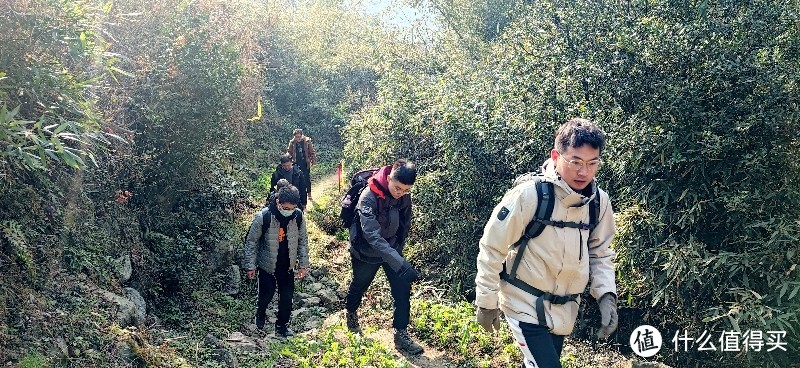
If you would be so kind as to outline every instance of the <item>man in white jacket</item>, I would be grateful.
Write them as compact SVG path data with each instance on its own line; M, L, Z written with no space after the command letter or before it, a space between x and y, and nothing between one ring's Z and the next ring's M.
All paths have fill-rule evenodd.
M477 260L476 293L477 322L489 331L499 328L500 309L504 314L524 356L523 368L544 368L561 367L559 358L565 336L571 333L577 317L581 295L590 280L592 296L598 300L602 325L597 335L605 339L617 329L617 298L613 260L614 253L609 246L615 233L613 211L607 194L598 188L594 176L602 163L600 155L605 143L605 134L593 123L584 119L573 118L561 126L556 135L550 159L543 164L540 181L552 188L553 208L550 221L538 221L546 224L539 235L527 240L526 245L517 244L536 213L541 187L535 180L520 183L507 192L492 213L479 244L480 250ZM599 198L599 208L594 216L590 215L590 203ZM520 249L522 257L509 276L509 271Z

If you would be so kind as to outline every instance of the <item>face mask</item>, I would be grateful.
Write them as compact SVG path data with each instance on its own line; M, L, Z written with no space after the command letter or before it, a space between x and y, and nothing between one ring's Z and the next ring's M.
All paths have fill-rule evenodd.
M294 212L295 211L294 209L290 210L286 210L282 209L279 208L279 212L280 212L282 216L287 217L291 216Z

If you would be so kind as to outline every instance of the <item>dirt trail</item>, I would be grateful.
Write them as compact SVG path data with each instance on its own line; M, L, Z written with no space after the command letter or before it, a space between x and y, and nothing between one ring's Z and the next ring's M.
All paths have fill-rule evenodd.
M448 357L446 353L426 344L418 339L417 340L425 349L424 353L416 356L400 352L394 347L393 332L390 328L386 328L372 331L366 334L367 338L378 342L394 355L396 359L407 362L410 367L421 368L440 368L457 367ZM312 184L312 197L316 199L320 199L322 195L329 188L337 186L337 175L334 173ZM344 310L333 312L333 313L326 318L322 326L344 325ZM348 257L332 257L329 260L333 261L333 266L339 270L350 267ZM326 244L337 243L346 248L346 243L335 241L333 236L327 236L328 238L317 244L311 246L322 246L319 244ZM347 338L343 334L336 334L341 341ZM391 309L384 312L391 318ZM310 206L315 205L311 201ZM346 250L339 250L346 253Z
M425 349L424 353L419 355L412 355L397 351L394 347L393 331L384 329L368 333L367 337L372 339L381 343L394 353L397 358L401 357L408 362L411 367L418 367L423 368L432 367L440 367L445 368L457 366L449 359L445 353L425 344L421 341L417 340Z
M329 188L333 186L337 186L337 175L338 174L334 173L324 177L317 181L312 183L312 198L320 198L324 192Z

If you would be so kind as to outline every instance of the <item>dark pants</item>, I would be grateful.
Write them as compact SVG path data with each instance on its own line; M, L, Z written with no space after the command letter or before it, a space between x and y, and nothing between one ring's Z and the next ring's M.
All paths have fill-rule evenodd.
M276 326L287 326L291 315L293 294L294 290L294 275L292 271L277 272L273 275L259 268L258 271L258 298L256 315L261 317L265 316L266 310L274 295L277 287L279 295L278 309Z
M299 161L298 163L298 167L303 174L303 177L305 181L305 185L307 193L311 193L311 186L310 169L308 164L303 161ZM301 194L301 198L304 198L308 196L302 193Z
M361 261L351 256L353 273L353 279L349 287L345 302L346 311L354 312L359 308L364 294L373 280L379 268L383 268L389 282L392 296L394 300L393 327L397 329L405 329L409 323L410 315L410 295L411 287L410 283L400 278L395 271L392 270L387 263L376 264L372 264Z
M565 336L561 335L555 335L550 333L548 327L540 325L523 322L519 322L520 328L525 339L525 343L535 360L538 368L561 368L560 357L563 346ZM527 367L523 361L522 368Z

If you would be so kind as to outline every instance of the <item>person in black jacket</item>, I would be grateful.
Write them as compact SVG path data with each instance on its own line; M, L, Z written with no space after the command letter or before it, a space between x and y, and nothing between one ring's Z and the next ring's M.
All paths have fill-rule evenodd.
M409 262L404 259L402 254L409 231L412 212L410 190L416 178L416 166L412 162L400 159L392 166L386 166L378 170L367 182L367 186L361 193L356 206L356 217L350 229L350 250L352 262L353 276L345 301L347 326L350 331L360 333L357 311L363 296L373 280L379 268L383 268L389 282L394 303L393 326L395 330L394 341L397 349L412 354L420 354L424 349L411 339L406 329L410 318L410 298L411 284L419 275Z
M293 186L297 188L300 194L300 201L299 206L301 210L305 211L308 198L307 199L306 181L303 173L297 166L292 163L291 157L287 154L282 154L280 157L280 162L272 176L270 188L275 188L280 179L285 179Z

